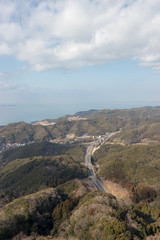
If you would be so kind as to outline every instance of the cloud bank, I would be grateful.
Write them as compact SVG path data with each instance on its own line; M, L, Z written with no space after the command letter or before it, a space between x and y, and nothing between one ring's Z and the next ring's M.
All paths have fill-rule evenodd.
M19 60L28 62L31 70L38 71L42 71L59 68L63 68L68 69L107 63L107 62L126 58L138 60L140 65L152 67L156 71L160 72L160 32L159 28L160 24L160 4L159 0L69 0L29 0L25 1L17 0L0 0L0 11L0 56L9 55L13 56Z

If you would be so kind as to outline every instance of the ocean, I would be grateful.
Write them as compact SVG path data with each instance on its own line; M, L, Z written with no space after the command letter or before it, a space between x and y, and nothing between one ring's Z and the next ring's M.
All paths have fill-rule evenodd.
M0 125L5 125L9 123L17 122L22 121L29 123L33 122L34 121L46 119L50 119L57 118L68 113L64 110L66 109L61 109L61 108L57 106L45 105L0 105Z
M46 119L52 119L60 117L66 115L71 114L71 115L76 113L76 112L88 110L93 109L116 109L131 108L135 107L152 106L160 106L160 103L129 103L110 103L112 102L105 104L97 104L81 106L81 104L71 105L60 105L56 104L42 105L39 104L35 105L0 105L0 126L15 122L23 121L27 123L30 123L34 121L38 121Z

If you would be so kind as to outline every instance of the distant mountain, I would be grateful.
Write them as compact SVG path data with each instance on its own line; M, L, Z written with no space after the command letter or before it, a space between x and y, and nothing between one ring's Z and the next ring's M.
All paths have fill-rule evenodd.
M121 132L115 136L113 136L111 140L115 143L124 143L128 145L133 144L141 143L145 144L158 143L160 142L160 123L152 123L150 124L138 127L134 129L129 130L125 130Z
M68 115L58 119L41 121L34 124L28 124L24 122L15 123L0 127L0 147L9 147L14 143L24 144L24 146L15 145L16 148L5 150L0 153L0 240L37 240L58 239L91 240L95 239L102 240L109 239L118 240L143 240L160 239L160 155L160 107L146 107L133 109L113 110L108 109L100 110L92 110L79 112L72 116ZM92 156L93 170L101 183L106 188L107 193L97 191L88 170L84 164L84 160L87 147L96 138L87 136L101 135L120 130L99 147ZM55 139L57 143L48 142ZM81 144L76 139L81 139Z
M97 111L99 110L92 109L87 111L82 111L75 113L75 116L84 117L85 117L85 118L90 116Z
M63 118L57 119L54 125L48 125L46 126L29 124L22 122L10 124L0 127L0 144L15 143L26 143L34 141L34 142L47 141L52 140L58 138L66 138L68 134L74 134L75 136L92 135L102 135L107 132L111 132L116 131L120 129L135 129L139 127L142 127L148 124L155 123L160 123L160 107L144 107L144 108L117 110L92 110L84 112L76 113L75 117L76 116L82 117L87 119L74 119L73 121L71 117L69 121L67 115Z

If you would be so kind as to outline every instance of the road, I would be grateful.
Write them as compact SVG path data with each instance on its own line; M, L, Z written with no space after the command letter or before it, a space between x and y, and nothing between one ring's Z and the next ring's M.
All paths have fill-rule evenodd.
M114 132L112 133L111 133L103 137L101 137L101 138L90 145L88 147L86 151L85 160L85 164L88 168L89 169L90 177L93 183L98 190L105 192L107 192L105 188L102 185L98 179L97 179L95 174L93 170L93 166L91 160L93 152L97 149L98 149L98 147L106 142L109 138L119 132Z

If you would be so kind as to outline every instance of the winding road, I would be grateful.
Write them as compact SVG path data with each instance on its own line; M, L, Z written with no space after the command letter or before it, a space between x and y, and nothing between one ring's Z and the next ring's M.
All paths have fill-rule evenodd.
M93 166L91 161L92 155L96 149L97 150L100 146L100 145L104 144L109 138L119 132L114 132L112 133L111 133L105 136L100 138L100 139L95 141L95 142L88 146L87 151L86 149L85 161L85 165L88 167L90 175L90 178L97 189L98 190L105 192L107 192L105 188L102 185L98 179L97 179L93 169Z

